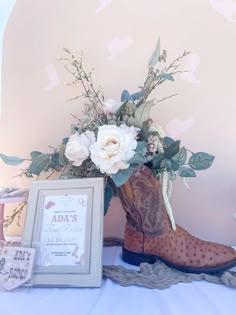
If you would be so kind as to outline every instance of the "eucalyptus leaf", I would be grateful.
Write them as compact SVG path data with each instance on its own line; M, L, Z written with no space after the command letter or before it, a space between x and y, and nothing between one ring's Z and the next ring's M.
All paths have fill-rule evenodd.
M215 157L207 153L203 152L199 152L194 154L193 154L190 158L188 163L191 168L195 170L203 170L207 169L211 166L213 161Z
M118 173L112 175L112 179L117 187L118 187L122 185L129 179L137 165L130 165L128 169L126 169L118 171Z
M41 153L41 154L36 156L32 161L28 169L29 173L36 175L40 175L41 172L45 169L48 164L50 160L49 156L46 154Z
M126 103L126 107L125 105L124 111L126 111L128 109L132 110L134 113L136 110L136 106L133 102L129 101Z
M59 159L59 164L62 166L64 166L68 164L68 160L65 155L65 149L66 145L63 143L60 148L59 152L59 156L58 161Z
M64 137L62 142L65 146L66 145L69 139L69 137L65 137L65 139Z
M155 168L159 168L161 163L164 158L164 153L158 153L160 154L155 154L152 160L153 166Z
M9 165L18 165L25 161L25 159L20 158L13 156L8 156L4 154L0 153L0 157L3 161L5 163Z
M150 113L151 108L155 105L155 99L148 101L139 106L135 112L135 119L139 121L140 125L142 126L143 123L149 119Z
M176 140L165 149L165 158L168 158L169 159L176 155L179 152L180 140Z
M145 162L144 156L141 155L141 154L137 154L135 155L129 160L129 164L134 164L138 165L140 164L144 164Z
M127 90L123 90L121 96L121 102L130 101L132 101L133 100L130 94Z
M145 141L138 141L137 144L136 150L134 151L141 153L139 152L144 153L144 151L147 151L144 149L147 149L147 142Z
M130 126L135 126L133 127L141 128L142 124L136 119L132 116L130 116L127 121L127 125Z
M135 155L127 162L130 164L137 164L139 165L145 163L145 157L144 157L147 151L147 142L143 141L138 141L137 144L137 146L135 150Z
M175 142L175 140L169 137L164 137L163 142L164 140L164 142L167 147L171 145L171 144Z
M166 80L173 81L174 81L174 78L171 74L167 73L163 73L159 74L156 78L161 78L162 80L162 78Z
M175 156L174 155L172 159L176 164L177 162L179 166L180 164L180 166L185 164L187 160L187 151L185 147L181 147L179 150L179 151Z
M126 106L127 102L127 101L123 103L119 108L116 113L116 117L120 117L124 110Z
M59 152L54 152L51 156L50 162L48 166L49 168L59 171L62 169L62 166L59 162Z
M194 170L188 167L184 166L180 167L180 168L178 172L179 176L184 177L196 177L196 174Z
M155 64L159 61L160 53L160 38L158 38L156 46L148 62L149 67L154 66L155 66Z
M138 91L140 92L133 93L131 96L133 101L138 101L144 94L144 92L142 91Z
M30 154L32 160L38 156L39 155L43 153L39 151L32 151Z
M113 195L113 191L112 187L108 182L105 188L104 197L104 217L108 211L111 199L112 199Z
M167 170L171 170L172 168L172 163L170 159L164 158L161 163L161 166L167 169Z
M141 131L140 132L140 136L141 140L147 140L147 137L149 129L149 123L148 121L144 121L142 125Z
M172 164L171 163L171 168L173 171L177 171L178 170L180 166L179 163L174 160L172 159L174 158L170 159Z

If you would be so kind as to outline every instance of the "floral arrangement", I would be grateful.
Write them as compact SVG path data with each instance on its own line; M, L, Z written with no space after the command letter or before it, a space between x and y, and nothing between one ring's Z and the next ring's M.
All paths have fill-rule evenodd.
M84 67L83 58L78 58L72 53L65 49L66 56L62 59L66 68L73 75L73 84L80 84L83 89L83 94L73 98L85 97L85 101L82 119L75 116L76 122L72 127L72 135L64 138L58 148L53 148L51 153L44 153L36 151L31 151L31 165L21 173L29 177L39 175L43 172L51 172L60 171L60 178L74 178L103 176L106 182L105 199L105 208L107 209L115 187L124 184L134 172L138 172L144 165L152 169L153 173L160 178L162 185L162 191L164 200L174 229L175 225L167 195L168 183L175 180L176 176L184 177L196 177L196 171L209 168L213 162L214 156L203 152L194 153L188 150L184 146L180 146L180 141L165 136L164 131L150 117L150 111L154 105L175 95L170 95L160 100L154 99L149 99L151 92L167 81L174 81L175 75L182 72L179 67L183 58L187 56L190 52L185 52L166 67L167 52L160 50L160 40L158 40L155 50L149 60L147 76L143 84L136 93L129 93L126 89L122 93L120 102L109 99L105 99L101 88L95 88L92 78L92 71L87 72ZM0 154L3 161L12 165L17 165L25 160L17 157Z

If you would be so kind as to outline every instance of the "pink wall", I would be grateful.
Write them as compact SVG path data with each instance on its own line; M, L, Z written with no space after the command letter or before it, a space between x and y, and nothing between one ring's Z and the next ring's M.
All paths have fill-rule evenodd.
M189 1L185 0L174 1L94 0L85 2L81 0L41 1L22 0L17 1L6 29L3 45L2 84L2 109L0 125L0 152L29 158L29 152L33 150L47 151L49 145L56 146L63 137L70 134L70 125L73 121L71 114L81 115L82 101L65 102L80 92L76 89L65 85L71 79L57 59L63 55L61 48L65 47L78 52L83 50L88 67L95 67L94 76L96 83L101 85L107 98L118 99L123 88L134 90L142 84L146 74L148 59L158 36L169 55L169 61L178 56L185 50L191 50L192 54L183 64L190 72L182 75L173 83L168 84L153 95L160 99L168 94L179 93L177 97L161 103L153 109L152 115L157 123L163 126L167 134L180 138L185 146L193 151L205 151L217 156L211 169L199 174L198 179L188 180L189 190L179 179L175 182L171 200L177 222L199 237L229 244L236 244L236 221L232 218L235 212L236 172L235 162L236 124L235 61L236 47L234 43L236 3L230 0ZM108 215L105 220L105 234L123 236L124 215L117 200L114 200ZM25 180L11 177L16 173L16 167L7 167L0 161L0 185L26 184ZM21 233L13 227L9 233Z

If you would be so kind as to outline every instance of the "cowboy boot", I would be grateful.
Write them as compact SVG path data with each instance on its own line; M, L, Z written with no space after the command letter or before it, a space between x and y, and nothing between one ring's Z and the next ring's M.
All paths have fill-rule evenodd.
M126 183L117 189L122 205L126 213L127 223L125 227L125 235L122 253L122 257L124 261L133 265L138 265L143 262L153 263L158 259L170 266L182 271L196 273L212 273L221 272L236 266L236 251L231 247L211 242L201 240L193 236L180 226L176 224L176 231L172 229L164 204L159 182L148 167L143 167L135 172Z

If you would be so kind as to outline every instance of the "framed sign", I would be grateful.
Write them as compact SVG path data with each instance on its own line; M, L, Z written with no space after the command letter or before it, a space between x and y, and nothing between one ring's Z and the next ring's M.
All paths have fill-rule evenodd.
M35 181L31 183L29 194L28 205L25 222L22 242L24 246L35 248L36 250L35 264L32 279L25 285L32 286L83 287L96 287L101 285L102 273L103 220L104 188L103 178L86 178L84 179L61 180L45 181Z

